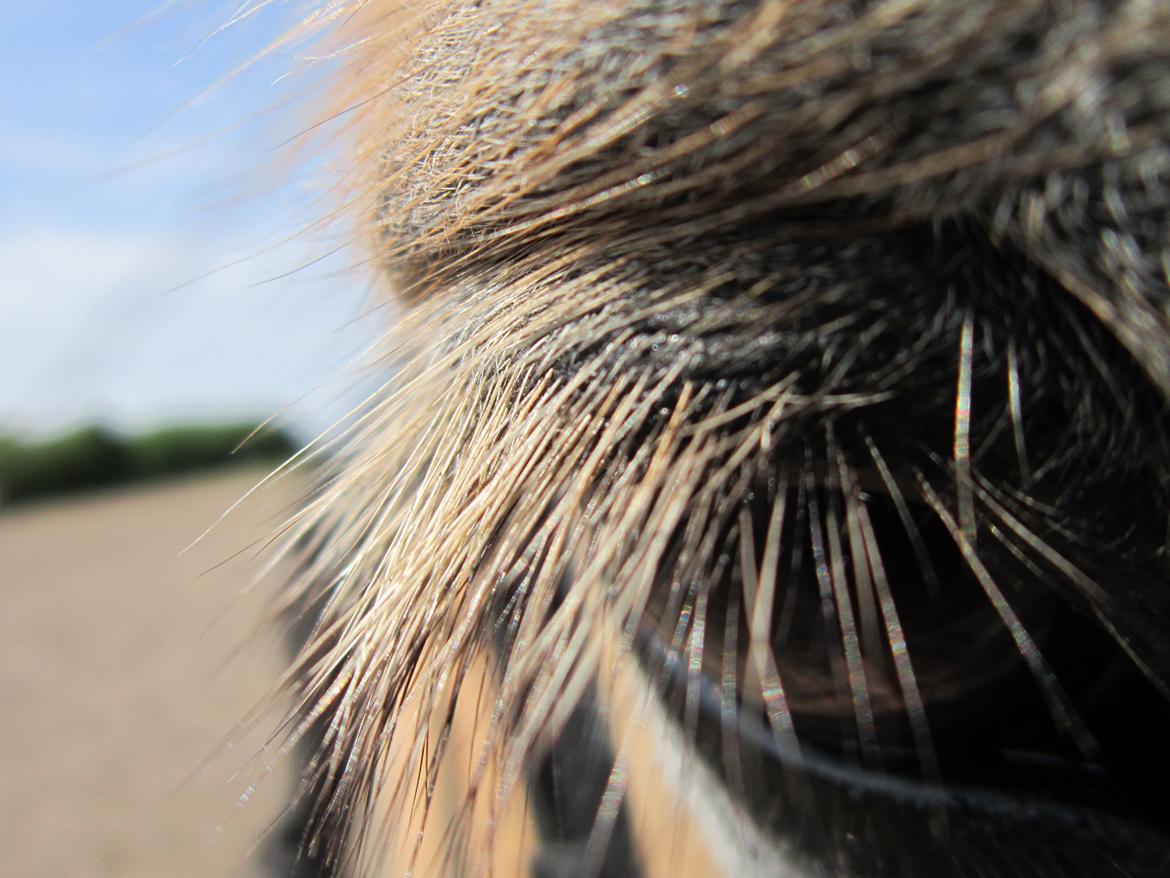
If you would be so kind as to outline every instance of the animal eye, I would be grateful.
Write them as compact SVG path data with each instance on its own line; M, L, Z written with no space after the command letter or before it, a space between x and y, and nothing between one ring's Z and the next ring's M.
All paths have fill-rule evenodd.
M974 563L959 549L962 538L930 504L891 483L865 489L805 477L793 488L756 491L725 530L721 567L713 581L665 589L651 611L641 642L643 662L651 673L660 668L666 702L691 732L704 759L769 830L814 860L846 863L850 874L946 874L983 874L1026 857L1041 857L1035 875L1106 874L1111 862L1142 876L1166 862L1164 787L1170 780L1170 706L1097 619L1071 602L1035 567L1001 546L983 545Z
M475 823L494 831L506 792L550 786L549 874L632 875L637 852L617 843L613 870L592 855L622 833L630 718L621 714L627 673L648 715L666 707L682 765L704 764L707 800L667 821L680 831L715 799L770 852L752 876L1170 876L1169 735L1167 623L1170 356L1167 278L1166 22L1147 3L761 2L694 3L420 3L418 42L382 30L398 13L331 9L359 87L345 110L372 175L356 175L355 198L405 309L392 343L396 387L354 415L339 462L304 520L335 543L301 575L303 592L323 596L319 634L298 665L302 726L324 726L316 771L323 811L362 852L419 845L410 815L439 813L437 785L461 705L475 725L458 816L425 828L460 854Z

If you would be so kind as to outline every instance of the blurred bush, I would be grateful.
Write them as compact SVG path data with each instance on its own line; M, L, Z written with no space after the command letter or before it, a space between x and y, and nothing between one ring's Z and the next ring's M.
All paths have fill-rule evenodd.
M212 427L186 427L170 428L132 437L124 437L96 427L84 428L55 439L38 443L26 443L13 438L0 436L0 508L41 496L56 495L127 482L144 480L245 462L274 463L290 456L298 446L281 431L264 430L249 438L254 426L229 425Z

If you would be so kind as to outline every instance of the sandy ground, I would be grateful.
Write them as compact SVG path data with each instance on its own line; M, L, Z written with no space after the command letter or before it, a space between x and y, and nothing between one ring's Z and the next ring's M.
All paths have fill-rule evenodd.
M279 861L282 812L291 796L298 767L294 758L265 771L265 762L249 764L271 722L249 735L235 735L236 746L224 753L221 744L255 703L265 695L288 662L288 646L274 628L253 636L281 574L244 593L260 571L256 548L274 532L296 498L297 484L279 484L247 502L192 551L179 553L262 475L251 469L31 506L0 516L0 878L221 878L275 878L288 874L288 861ZM707 878L718 873L696 834L682 820L678 791L667 784L654 756L658 743L648 730L632 744L631 816L649 878ZM501 878L527 874L536 836L521 802L510 807L498 827L493 873ZM457 715L449 759L436 790L440 830L462 802L471 731L478 726L474 708ZM414 870L422 878L450 876L439 846L445 834L431 830ZM378 874L401 875L407 863L390 855ZM243 808L236 803L256 776L264 780Z
M273 682L286 661L285 645L276 637L249 637L272 589L265 585L239 597L259 568L249 547L270 534L297 491L294 484L279 485L246 504L191 553L178 554L260 476L250 469L28 507L0 515L0 875L10 878L77 876L271 876L263 844L248 854L279 814L291 792L295 765L279 764L245 808L235 804L248 781L232 777L261 738L254 734L198 772L199 765Z

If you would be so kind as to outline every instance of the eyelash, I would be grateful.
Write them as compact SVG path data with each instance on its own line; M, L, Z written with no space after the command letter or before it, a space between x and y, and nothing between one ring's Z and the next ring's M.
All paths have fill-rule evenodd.
M782 824L770 828L790 842L824 852L872 819L881 825L884 813L959 814L1004 824L1002 835L1089 824L1100 845L1160 850L1164 818L1161 795L1149 789L1170 782L1170 763L1157 742L1170 735L1170 706L1096 619L1072 607L1060 587L990 522L1007 511L979 508L980 554L960 549L966 537L919 472L919 492L931 500L914 507L891 478L886 495L858 490L856 475L833 480L807 469L781 499L789 480L775 478L749 496L750 513L734 517L723 539L741 557L723 563L715 582L671 575L672 595L650 610L636 647L646 675L708 762L729 783L744 772L726 763L751 750L751 765L773 764L764 796L743 801L747 813L769 813L769 804L803 797L823 817L810 840ZM856 554L869 557L873 576L884 579L869 613L884 616L885 631L865 633ZM751 591L760 591L754 559L778 551L773 563L776 596L770 613L753 617ZM863 699L883 675L903 691L902 703L879 710ZM932 665L941 666L951 691L928 682ZM802 692L811 674L813 690L836 696L811 702ZM752 632L762 625L767 633L766 663ZM888 478L888 469L872 445L874 461ZM1140 744L1131 731L1136 724L1144 729ZM759 687L778 691L760 698ZM991 495L978 488L977 502Z

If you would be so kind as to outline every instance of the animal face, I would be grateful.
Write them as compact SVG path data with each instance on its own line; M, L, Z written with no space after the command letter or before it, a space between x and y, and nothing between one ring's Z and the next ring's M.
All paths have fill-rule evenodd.
M538 874L641 875L648 855L625 803L642 777L672 778L674 831L698 833L725 874L900 876L1155 876L1170 872L1166 809L1170 600L1167 584L1170 356L1170 17L1163 3L1017 0L640 0L619 4L525 0L420 4L406 11L374 0L340 5L341 84L364 177L354 193L378 263L407 312L384 350L394 376L350 426L341 454L302 518L313 551L297 587L320 621L298 664L299 736L317 726L322 745L309 777L322 802L316 836L359 871L419 860L413 840L393 837L409 815L443 838L452 875L482 870L502 814L518 798L535 812ZM462 734L463 794L445 813L434 794L445 755ZM630 757L645 729L655 729L648 761ZM464 735L455 718L469 702L478 719Z

